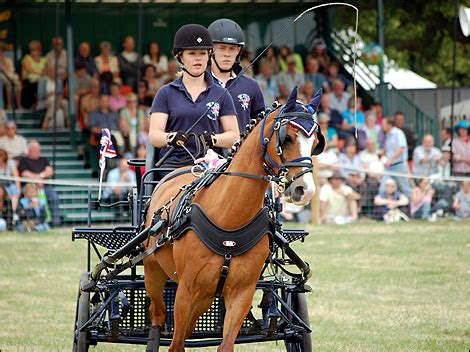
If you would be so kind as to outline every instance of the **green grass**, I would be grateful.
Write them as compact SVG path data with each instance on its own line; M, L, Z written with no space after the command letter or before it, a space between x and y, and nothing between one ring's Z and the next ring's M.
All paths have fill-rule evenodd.
M314 226L309 228L311 234L305 244L296 244L299 253L311 264L313 276L309 283L315 290L308 298L316 351L468 351L470 347L470 222L441 222L435 223L419 222L388 225L367 222L361 224L342 226ZM70 242L70 230L60 230L45 234L0 233L0 351L70 351L77 289L80 274L85 268L85 245L84 241ZM283 351L282 344L269 343L236 347L242 351ZM91 351L144 351L143 346L111 345L102 344Z

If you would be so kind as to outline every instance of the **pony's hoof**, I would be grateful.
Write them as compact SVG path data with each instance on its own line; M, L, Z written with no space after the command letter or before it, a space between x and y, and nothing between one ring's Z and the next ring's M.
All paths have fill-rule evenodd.
M149 333L149 337L146 349L146 352L158 352L159 350L159 346L161 331L161 327L159 326L154 326L150 329Z

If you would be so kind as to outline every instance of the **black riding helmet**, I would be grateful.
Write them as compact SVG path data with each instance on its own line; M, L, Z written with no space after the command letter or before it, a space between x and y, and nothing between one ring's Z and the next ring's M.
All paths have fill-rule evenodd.
M188 24L181 27L176 33L174 38L173 51L174 55L178 55L179 52L186 49L204 49L211 50L213 47L212 39L210 34L208 30L203 26L198 24Z
M245 36L243 31L239 25L234 21L230 19L222 18L224 19L219 19L213 22L209 25L208 30L212 38L213 43L219 43L232 44L237 45L243 47L245 44Z

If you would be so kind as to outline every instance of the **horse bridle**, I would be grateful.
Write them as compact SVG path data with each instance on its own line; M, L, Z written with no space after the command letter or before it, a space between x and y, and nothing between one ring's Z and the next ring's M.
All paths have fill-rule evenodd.
M287 162L283 154L283 149L287 135L287 124L300 118L310 119L313 120L312 114L308 112L287 112L281 107L275 116L273 125L268 133L267 137L264 136L265 122L272 110L268 109L265 114L261 123L260 136L261 149L260 154L263 162L263 166L268 173L273 179L278 180L278 191L282 193L297 179L303 176L304 174L313 172L313 166L311 157L300 157ZM314 130L319 137L319 146L314 148L311 155L316 155L322 152L325 143L319 124L314 120ZM276 152L282 162L279 165L268 152L268 147L270 142L274 135L276 139ZM288 176L289 171L289 167L299 167L304 169L292 176Z

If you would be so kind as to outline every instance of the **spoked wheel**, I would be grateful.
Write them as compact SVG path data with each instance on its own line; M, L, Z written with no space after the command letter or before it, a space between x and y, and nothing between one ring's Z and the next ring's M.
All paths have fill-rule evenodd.
M73 352L87 352L89 349L89 343L87 333L87 331L80 332L80 327L84 325L88 321L89 317L90 301L90 292L82 292L80 288L88 279L88 273L83 273L80 279L80 283L77 301L76 314L74 334L73 347Z
M292 309L298 316L301 319L310 327L309 319L309 315L307 303L306 294L304 293L293 292L288 294L287 302ZM285 341L286 347L287 352L312 352L312 344L311 333L303 332L301 340L293 341Z

